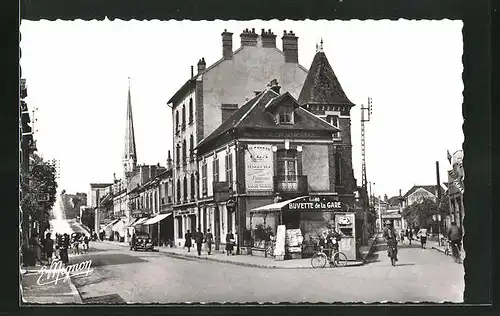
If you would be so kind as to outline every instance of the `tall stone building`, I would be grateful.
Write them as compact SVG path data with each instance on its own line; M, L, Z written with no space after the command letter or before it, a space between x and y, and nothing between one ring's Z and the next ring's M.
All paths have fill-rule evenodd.
M200 175L196 162L195 146L217 128L242 105L261 91L264 85L274 79L278 79L283 91L289 92L296 99L307 75L307 70L298 63L298 37L292 32L284 31L282 38L283 46L281 50L276 47L276 35L270 30L262 30L260 35L253 30L245 29L240 35L241 47L233 51L233 34L225 30L222 34L222 55L220 60L207 67L204 57L197 63L197 74L192 70L192 76L171 98L168 102L172 109L173 120L174 172L174 214L180 231L193 230L198 226L199 210L197 206L199 191L197 179ZM176 244L182 244L183 237L176 236Z

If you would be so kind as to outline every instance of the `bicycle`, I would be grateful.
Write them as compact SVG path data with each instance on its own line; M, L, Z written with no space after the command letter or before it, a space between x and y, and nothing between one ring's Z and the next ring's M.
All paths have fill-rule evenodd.
M330 266L341 267L345 267L347 264L347 256L343 252L336 250L332 256L333 249L325 249L329 252L330 256L327 256L324 252L322 247L320 247L320 251L313 255L311 259L311 264L313 268L324 268L328 260Z

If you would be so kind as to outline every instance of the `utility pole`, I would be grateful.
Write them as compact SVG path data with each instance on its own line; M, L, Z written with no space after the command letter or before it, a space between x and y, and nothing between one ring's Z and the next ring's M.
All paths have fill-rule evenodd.
M368 186L366 170L366 164L365 141L365 122L370 122L370 116L372 112L371 102L371 98L368 96L368 104L366 108L361 104L361 144L362 166L362 196L364 213L362 240L364 246L368 243L368 213L370 205L369 201L368 190L367 186ZM367 117L365 120L365 111L367 111Z
M440 176L439 173L439 161L436 161L436 170L437 188L436 186L437 192L437 208L438 216L437 214L438 222L438 245L441 246L441 238L439 237L441 233L441 218L440 214L441 198Z

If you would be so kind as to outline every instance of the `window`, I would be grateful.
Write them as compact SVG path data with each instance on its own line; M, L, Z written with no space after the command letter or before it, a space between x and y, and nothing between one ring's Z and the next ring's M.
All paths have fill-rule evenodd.
M190 98L189 103L189 122L190 124L193 123L193 100L194 99Z
M340 154L336 154L334 155L335 173L335 185L341 185L341 158Z
M218 182L219 180L219 162L217 157L214 157L213 162L213 180L214 182Z
M181 186L180 179L178 179L177 182L177 186L176 190L177 194L177 203L180 203L181 199Z
M231 189L232 186L231 184L233 180L232 163L232 153L230 152L226 154L225 160L226 178L226 182L227 180Z
M176 149L176 165L179 166L180 162L180 146L181 145L177 144Z
M190 195L192 200L196 199L195 198L195 178L194 174L191 174L191 178L190 179L191 181L190 186L191 184L191 189L190 193L191 193Z
M192 133L190 136L190 153L191 161L194 161L194 137Z
M162 197L161 200L161 204L164 205L165 203L165 197Z
M182 129L184 129L186 124L186 119L185 106L183 103L182 110Z
M183 161L183 165L186 165L187 161L186 146L186 141L184 138L182 145L182 149Z
M334 115L329 115L326 117L326 121L332 125L338 128L339 126L339 120L338 116ZM338 138L339 137L339 133L337 132L335 132L333 136L334 138Z
M204 207L202 212L203 216L203 231L206 235L207 229L207 222L208 220L207 215L207 211L206 207Z
M278 169L277 171L278 175L287 177L288 178L294 178L297 174L297 150L284 150L282 149L277 151L277 165Z
M187 189L188 187L187 178L185 175L183 183L183 195L184 201L187 201Z
M292 108L287 106L284 106L279 109L279 120L280 124L293 124L293 113Z
M179 113L177 110L175 116L175 120L176 132L180 131L179 130Z
M202 194L205 195L207 194L207 165L205 162L202 166Z

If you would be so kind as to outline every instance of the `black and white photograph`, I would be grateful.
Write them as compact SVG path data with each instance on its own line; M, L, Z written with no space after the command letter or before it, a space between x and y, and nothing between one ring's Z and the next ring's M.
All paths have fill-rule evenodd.
M467 213L463 198L465 190L463 112L463 22L459 20L250 20L178 21L98 20L21 20L20 137L20 274L21 304L133 304L286 302L291 303L420 303L464 303L464 217Z

